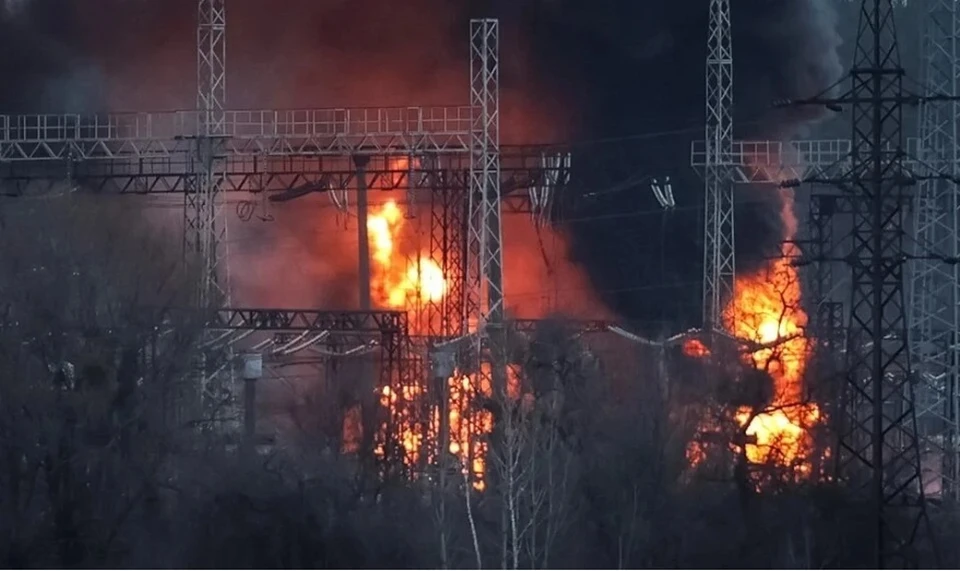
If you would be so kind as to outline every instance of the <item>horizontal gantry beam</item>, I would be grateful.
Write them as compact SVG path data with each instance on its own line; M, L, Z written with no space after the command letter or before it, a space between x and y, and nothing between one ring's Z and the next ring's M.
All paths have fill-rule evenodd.
M292 332L307 331L327 331L339 333L358 333L370 334L379 333L408 334L406 313L402 311L373 310L369 311L343 310L238 308L225 308L208 312L187 308L174 308L158 312L162 319L187 323L202 323L205 328L217 330L246 330ZM523 333L533 333L544 323L557 324L584 333L607 331L614 323L603 321L518 319L508 321L508 328Z
M68 180L95 190L133 194L180 193L187 189L201 166L192 153L184 152L176 156L143 158L122 157L102 159L53 162L44 160L26 161L0 161L0 179L13 188L23 191L36 187L42 188ZM351 188L358 171L352 156L244 156L227 154L221 161L220 170L224 174L223 189L227 191L261 192L284 191L311 186L336 189ZM468 154L431 155L422 153L402 156L382 155L370 156L365 168L368 189L389 190L408 187L408 174L415 173L422 178L415 181L415 186L445 185L449 188L466 188L469 176ZM547 161L560 151L548 146L517 147L502 148L502 172L508 187L524 188L557 182L570 165ZM425 180L425 175L441 173L442 179Z
M226 111L222 136L222 152L229 156L338 156L364 154L379 155L408 155L412 153L467 153L470 148L470 107L425 107L341 109ZM152 112L97 115L0 115L0 161L83 160L129 158L135 159L172 157L193 152L200 129L201 111Z
M294 332L301 331L326 331L342 333L367 334L407 334L406 313L397 311L339 311L243 308L226 308L199 315L197 309L172 309L162 312L165 318L173 320L192 321L200 318L205 328L217 330L242 330Z
M469 106L340 109L226 111L222 140L216 145L218 156L227 163L228 189L247 190L252 176L276 179L294 175L349 173L354 169L328 163L359 155L379 157L388 165L373 170L387 172L391 157L460 155L469 158L471 119ZM181 191L185 178L195 173L201 113L196 110L148 113L33 115L0 115L0 163L5 169L0 178L44 178L36 171L17 169L17 164L68 162L89 166L91 176L116 182L116 186L136 192ZM851 150L849 139L794 141L734 141L730 162L738 183L763 183L802 180L845 170ZM693 141L689 163L700 172L706 164L705 142ZM504 150L504 154L530 157L554 150L548 147ZM908 141L907 156L916 157L917 140ZM938 166L913 164L910 170L932 169Z
M830 178L850 171L851 142L847 139L827 140L769 141L734 141L729 163L735 182L744 184L779 183L794 181L804 182L821 178ZM919 140L910 138L907 142L905 166L919 176L935 174L944 165L918 161ZM705 141L693 141L691 145L690 165L702 176L707 158Z

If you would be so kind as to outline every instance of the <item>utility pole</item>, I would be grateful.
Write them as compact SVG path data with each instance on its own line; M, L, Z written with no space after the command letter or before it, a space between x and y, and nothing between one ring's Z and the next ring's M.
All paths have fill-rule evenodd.
M913 176L905 171L905 144L902 127L904 106L918 101L918 97L905 95L894 18L894 0L861 0L860 18L849 90L839 97L819 96L791 103L831 107L849 106L852 112L850 170L836 179L810 182L831 182L850 198L852 214L850 239L851 295L846 381L838 412L840 424L837 458L838 476L858 498L871 506L873 513L869 523L874 542L872 568L920 566L920 536L930 540L931 553L935 554L922 484L914 393L909 356L903 271L907 258L903 243L907 180Z
M705 328L721 329L724 303L733 297L735 282L734 198L732 170L733 134L733 61L730 0L710 0L706 72L706 120L705 141L706 157L704 171L705 186L703 288L703 319Z
M960 329L960 265L932 257L930 252L954 260L960 259L959 189L956 182L960 176L960 142L958 128L960 117L960 102L954 101L923 101L920 108L919 159L924 164L936 164L943 177L921 178L914 210L913 231L917 252L911 268L910 345L914 374L917 379L917 411L919 432L924 449L925 467L932 468L931 481L924 486L945 498L960 500L960 418L958 414L960 383L960 350L957 333ZM960 96L960 8L955 0L927 0L923 34L924 84L928 95Z

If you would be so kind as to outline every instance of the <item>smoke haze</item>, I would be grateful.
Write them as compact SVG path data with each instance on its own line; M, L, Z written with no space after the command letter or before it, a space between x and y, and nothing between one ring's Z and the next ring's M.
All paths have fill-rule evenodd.
M235 108L464 104L468 99L466 19L482 14L502 17L503 139L508 143L632 137L618 150L640 176L673 176L678 209L670 215L660 213L646 183L584 202L582 195L606 190L588 176L576 181L558 229L564 241L551 267L538 247L530 247L531 228L524 217L506 219L505 235L525 236L513 250L527 263L507 262L507 267L530 267L529 275L506 278L534 298L540 277L585 267L588 278L575 288L628 319L696 321L698 305L702 184L688 168L690 140L703 135L703 77L708 0L527 0L523 2L312 0L232 0L228 6L228 106ZM8 2L0 26L1 108L8 112L191 109L195 99L195 0L34 0L14 5ZM736 0L733 13L738 138L783 138L793 136L814 117L770 111L770 101L818 92L838 78L841 29L828 0ZM275 208L273 223L231 221L234 275L250 303L288 305L323 303L349 296L342 286L317 287L314 283L348 283L351 264L330 262L332 252L350 249L356 231L340 231L322 206L297 201L296 207ZM763 188L739 189L738 263L745 268L775 250L781 235L779 193ZM277 274L293 269L301 274L278 285ZM543 298L555 287L541 282ZM648 214L610 218L639 210Z

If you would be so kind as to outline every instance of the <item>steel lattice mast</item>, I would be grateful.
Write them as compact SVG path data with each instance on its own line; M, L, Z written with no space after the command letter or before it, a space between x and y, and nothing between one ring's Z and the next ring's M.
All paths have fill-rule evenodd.
M197 301L200 306L227 302L227 277L219 275L221 258L225 258L226 224L222 214L223 158L222 148L225 131L225 104L226 94L225 71L226 47L226 23L225 0L198 0L197 52L197 154L198 168L194 183L185 193L184 226L185 252L198 257L202 265Z
M946 264L930 253L956 261L960 255L958 215L958 187L955 181L960 174L960 150L958 136L960 101L926 101L921 104L918 159L927 164L936 164L942 176L921 180L915 205L913 227L918 252L912 268L910 341L915 373L919 382L917 394L918 426L925 453L931 457L923 464L934 471L935 487L942 487L943 494L960 500L958 442L958 390L960 386L960 362L957 334L960 327L960 267L957 263ZM929 95L960 96L960 8L955 0L927 0L923 39L924 83Z
M733 66L730 0L711 0L710 4L706 72L706 122L705 141L706 157L704 169L705 189L704 239L703 319L707 327L721 328L723 305L733 295L735 278L733 178L731 174L733 138Z
M502 356L504 306L502 276L502 254L499 125L499 28L497 19L475 19L470 21L471 51L471 145L465 301L465 326L469 331L475 323L482 372L484 361L490 364L494 389L505 390L505 366Z
M849 193L852 203L851 253L848 259L851 267L851 294L847 381L842 401L838 460L839 474L873 509L872 530L875 542L875 568L917 564L914 546L920 524L928 525L920 476L920 462L913 389L909 368L903 268L906 256L904 250L905 158L906 154L902 126L903 109L908 100L903 90L904 71L900 63L892 0L862 0L850 90L840 98L810 102L850 105L852 112L850 170L837 181L841 189Z

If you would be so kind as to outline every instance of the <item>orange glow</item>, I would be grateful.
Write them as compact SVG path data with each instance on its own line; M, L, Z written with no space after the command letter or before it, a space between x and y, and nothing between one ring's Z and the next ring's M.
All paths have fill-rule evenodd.
M790 468L799 476L811 474L814 449L810 428L822 420L818 406L806 399L803 381L811 346L804 333L808 318L801 305L802 291L798 272L791 262L800 252L791 242L796 233L796 223L790 199L785 199L782 217L786 230L785 242L780 257L758 272L737 278L734 298L728 301L723 314L724 326L728 333L756 348L741 357L746 364L768 373L773 381L773 395L766 408L759 410L742 406L733 417L748 438L743 450L748 462ZM693 441L687 451L688 462L695 466L705 460L706 452L702 444ZM684 346L684 352L691 357L709 356L709 349L697 340L690 340ZM715 428L703 425L699 427L701 435Z
M448 379L449 403L448 423L450 438L446 445L448 452L459 459L464 469L469 466L473 487L479 491L485 490L486 459L488 444L485 437L493 430L493 417L491 412L481 408L475 413L470 413L471 409L475 408L476 400L482 396L482 392L475 382L475 376L456 376ZM439 411L434 411L434 430L439 434Z
M423 302L441 302L448 291L448 284L440 265L423 252L419 252L404 242L415 230L406 226L406 219L396 201L390 200L378 208L371 209L367 225L371 248L371 294L376 303L383 307L411 312L419 311ZM485 436L492 430L493 417L490 412L476 406L476 399L490 396L490 386L482 380L478 383L475 376L457 375L448 380L449 440L444 446L458 458L478 491L485 489L486 457L488 447ZM396 389L388 386L379 388L380 405L389 410L392 421L391 434L402 449L404 461L408 467L414 468L423 462L435 463L439 460L427 445L430 440L439 438L440 406L432 405L431 426L425 427L415 420L427 396L424 384L415 384ZM408 167L408 160L401 157L391 160L391 168L402 171ZM511 396L519 391L519 380L513 374L508 385ZM376 451L379 456L386 453L381 444ZM411 331L415 336L424 331Z
M698 339L689 339L684 342L682 349L685 355L696 358L706 357L710 355L710 351L702 341Z
M393 309L405 309L417 301L436 302L441 301L447 290L447 285L441 266L427 255L414 253L411 257L408 253L400 252L399 241L403 231L405 219L401 210L395 201L391 200L372 212L368 217L367 227L370 238L371 256L374 263L371 288L374 297L380 305Z
M383 188L386 190L395 189L408 188L408 184L406 178L410 175L411 163L411 159L406 156L392 156L386 158L388 170L390 172L383 174ZM421 167L421 162L418 158L414 158L412 162L413 169L417 169Z
M806 401L803 381L810 347L804 331L808 318L801 305L802 293L799 275L791 260L799 255L799 250L791 241L797 229L790 200L785 202L782 218L788 231L781 257L773 261L764 271L737 279L734 299L729 302L724 313L724 323L728 332L741 339L761 345L757 350L744 356L744 362L771 375L774 385L773 400L767 408L754 414L748 409L741 409L736 416L739 424L746 427L746 435L754 440L744 448L750 462L797 468L802 473L810 469L809 457L813 451L809 428L821 419L817 405Z
M362 437L362 424L360 406L353 406L345 411L342 422L342 432L343 436L342 440L341 453L346 454L352 454L357 452L360 448Z
M556 312L573 319L617 321L618 317L598 299L594 285L576 262L569 238L562 229L536 225L529 214L503 212L503 222L504 290L507 309L512 316L522 319L539 319Z

